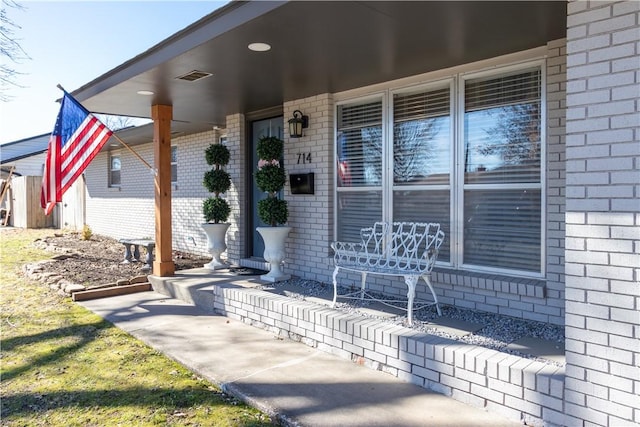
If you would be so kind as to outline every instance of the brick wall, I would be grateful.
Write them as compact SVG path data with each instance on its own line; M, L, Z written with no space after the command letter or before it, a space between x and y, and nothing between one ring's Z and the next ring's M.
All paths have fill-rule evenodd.
M331 94L323 94L283 104L285 121L293 115L293 110L300 110L310 117L309 128L304 129L304 137L291 139L285 131L285 165L287 176L287 184L285 188L285 197L288 203L289 213L288 225L293 227L287 243L287 272L307 279L329 282L331 275L329 251L333 235L333 139L333 122L334 106ZM314 173L315 191L312 195L291 194L289 174Z
M226 117L227 137L227 146L230 151L230 162L227 169L231 176L232 186L226 195L231 208L231 214L229 220L231 225L227 233L227 258L233 262L238 263L240 259L244 257L246 237L244 231L246 227L247 216L244 212L244 208L246 201L246 181L247 177L246 158L246 148L245 117L241 114L230 115Z
M546 192L546 260L547 264L546 279L546 304L540 307L535 305L532 311L542 314L542 318L537 320L544 320L544 316L548 316L547 320L551 323L562 325L564 321L564 265L565 237L565 188L566 184L565 169L565 163L566 131L565 127L566 115L566 39L550 42L547 46L546 91L547 95L546 176L547 185Z
M87 189L86 206L86 222L94 233L115 238L132 237L141 238L145 237L153 238L155 234L155 218L153 176L145 166L126 149L121 149L112 151L119 154L121 159L121 186L114 188L108 187L109 165L109 152L103 152L98 155L85 170L85 177ZM136 151L148 164L153 164L153 147L150 143L134 147Z
M105 152L98 155L86 170L85 175L87 187L86 214L86 221L94 233L116 238L131 237L144 237L155 238L155 211L153 175L135 156L125 149L117 150L121 158L121 186L117 188L108 188L108 164L109 154ZM177 145L178 180L172 187L173 249L208 256L206 236L199 225L204 221L202 214L202 201L211 195L202 185L203 174L210 168L206 163L204 153L209 144L218 141L219 131L210 131L172 139L172 145ZM149 163L153 165L153 143L134 146L135 151Z
M173 249L208 256L206 236L200 226L204 221L202 206L203 200L214 195L207 191L202 184L205 172L213 168L206 163L205 150L210 144L219 142L219 131L211 131L180 137L172 140L172 145L177 145L177 161L178 165L177 182L172 187L172 207Z
M607 425L611 426L636 425L640 423L640 285L640 116L639 112L640 88L640 1L611 2L571 1L568 6L567 57L567 128L566 275L566 340L565 424L575 426Z

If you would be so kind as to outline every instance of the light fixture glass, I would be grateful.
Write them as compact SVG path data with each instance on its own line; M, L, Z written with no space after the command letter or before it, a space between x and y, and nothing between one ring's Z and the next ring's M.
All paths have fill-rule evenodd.
M260 52L270 51L271 47L269 44L260 42L253 42L255 43L250 43L247 48L253 51Z
M291 138L299 138L303 136L303 129L308 127L309 117L305 115L299 110L295 110L293 113L293 118L288 120L289 129L289 133Z
M140 90L136 92L138 93L137 94L145 96L150 96L154 95L154 93L153 91L145 90Z

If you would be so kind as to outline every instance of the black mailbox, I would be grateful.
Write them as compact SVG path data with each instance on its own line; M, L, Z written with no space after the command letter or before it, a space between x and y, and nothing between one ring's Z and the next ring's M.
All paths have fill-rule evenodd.
M307 173L305 174L290 174L289 179L291 191L292 194L314 194L314 173Z

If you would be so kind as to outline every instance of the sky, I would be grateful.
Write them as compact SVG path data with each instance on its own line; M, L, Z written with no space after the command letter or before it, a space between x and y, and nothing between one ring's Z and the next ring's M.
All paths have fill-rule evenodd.
M226 1L41 1L17 0L24 10L7 8L8 17L21 28L15 29L14 37L30 57L18 64L9 63L17 72L24 73L15 80L21 87L13 87L5 93L11 97L8 102L0 101L0 144L49 133L53 130L60 105L55 101L62 96L62 92L55 86L59 84L71 92L141 53L175 33L227 3ZM8 63L6 57L0 57L1 63Z

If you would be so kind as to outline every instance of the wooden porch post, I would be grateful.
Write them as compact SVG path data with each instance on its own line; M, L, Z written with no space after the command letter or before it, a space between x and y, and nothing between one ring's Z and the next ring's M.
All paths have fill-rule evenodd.
M155 233L156 255L153 267L153 274L160 276L172 276L176 270L172 257L172 219L171 196L171 132L172 106L162 105L152 105L152 118L154 122L154 157L157 173L155 179Z

